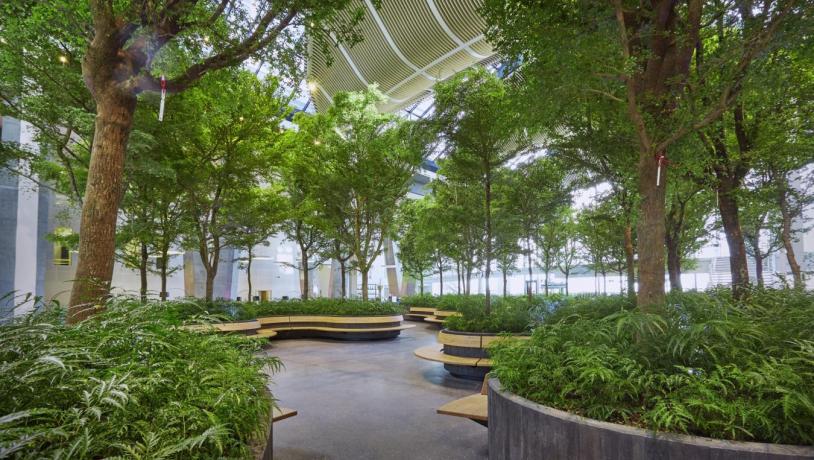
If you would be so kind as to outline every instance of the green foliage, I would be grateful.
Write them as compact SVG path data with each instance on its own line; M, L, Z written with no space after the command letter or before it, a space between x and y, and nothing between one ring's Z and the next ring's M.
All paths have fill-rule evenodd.
M531 340L524 343L502 344L490 351L495 363L494 372L506 389L537 402L592 418L654 429L727 439L796 444L814 444L814 324L813 295L802 291L752 291L746 301L735 302L729 290L706 293L670 294L665 316L640 313L623 298L606 297L571 299L535 330Z
M499 333L503 332L520 333L529 331L532 324L531 308L526 297L495 297L492 301L492 310L488 313L484 310L485 296L461 296L455 296L439 303L439 308L450 307L459 312L461 316L453 316L447 319L444 324L445 328L452 330L466 332L480 332Z
M437 307L438 303L439 297L428 294L419 295L404 296L400 300L400 304L404 305L407 307L429 307L433 308Z
M112 300L103 312L91 319L70 327L63 324L63 310L56 308L23 317L0 327L0 457L23 458L252 458L250 444L263 436L272 402L266 388L268 378L264 371L280 369L278 359L256 356L257 345L242 337L195 332L175 327L165 314L163 304L139 305L135 300Z
M242 302L223 300L208 301L190 298L183 300L163 303L166 307L165 315L176 321L195 319L204 319L230 321L237 320L248 320L266 316L283 315L309 315L354 316L397 315L403 313L403 308L397 303L343 299L316 298L307 300L287 300L256 302Z

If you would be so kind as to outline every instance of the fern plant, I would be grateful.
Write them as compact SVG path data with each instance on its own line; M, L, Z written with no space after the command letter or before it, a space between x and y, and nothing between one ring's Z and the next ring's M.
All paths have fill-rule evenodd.
M666 316L648 315L633 309L621 297L614 301L607 298L583 299L567 304L551 315L535 330L530 341L498 344L490 351L494 361L494 372L506 389L537 402L593 418L663 431L684 433L723 439L814 445L814 295L800 291L782 290L756 290L745 300L736 302L727 290L713 292L670 295Z
M48 308L0 326L0 458L250 458L252 444L262 437L273 401L267 390L268 374L276 372L281 364L277 359L257 355L257 344L245 338L185 330L167 318L165 307L160 303L144 305L129 299L117 299L110 302L105 311L75 326L64 326L62 308Z

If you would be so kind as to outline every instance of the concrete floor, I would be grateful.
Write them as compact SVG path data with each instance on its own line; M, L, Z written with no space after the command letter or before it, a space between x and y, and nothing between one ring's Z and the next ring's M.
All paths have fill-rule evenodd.
M270 387L281 406L296 409L298 416L274 424L274 458L278 460L322 459L441 459L446 460L487 458L488 433L486 428L470 420L436 414L435 409L448 401L479 392L481 383L451 377L443 368L442 364L421 360L413 355L413 350L436 342L437 327L418 322L416 328L403 331L396 340L351 342L315 339L275 340L266 352L282 359L285 369L273 377Z

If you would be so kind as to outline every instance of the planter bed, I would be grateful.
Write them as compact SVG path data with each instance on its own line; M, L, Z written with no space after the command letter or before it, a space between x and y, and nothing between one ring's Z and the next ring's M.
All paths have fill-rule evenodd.
M452 331L445 329L439 332L438 337L439 344L420 348L415 351L415 355L420 358L443 363L446 370L455 376L475 380L483 380L485 376L491 369L492 362L488 355L487 346L498 340L503 340L507 338L495 333L481 333ZM512 338L526 339L525 335Z
M418 321L423 321L428 318L432 318L435 314L436 309L431 307L410 307L409 312L404 314L404 316L407 320Z
M435 310L433 316L425 318L424 321L437 324L442 326L444 322L447 318L454 316L460 316L460 313L455 311L443 310Z
M489 456L490 460L555 459L582 459L586 460L625 459L648 459L783 460L814 459L814 447L720 440L686 435L656 432L629 426L594 420L535 403L519 396L502 390L498 380L492 378L489 382L488 403L489 437Z
M403 315L363 316L327 316L305 315L274 315L256 319L260 325L258 333L273 332L279 338L296 338L315 337L330 338L342 340L370 340L396 338L402 330L415 327L411 325L403 325Z

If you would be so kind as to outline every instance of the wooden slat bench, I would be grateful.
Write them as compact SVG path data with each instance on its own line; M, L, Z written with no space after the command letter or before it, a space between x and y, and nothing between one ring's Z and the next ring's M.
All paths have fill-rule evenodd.
M488 427L488 375L482 386L481 393L467 396L447 403L437 409L438 414L467 418Z

